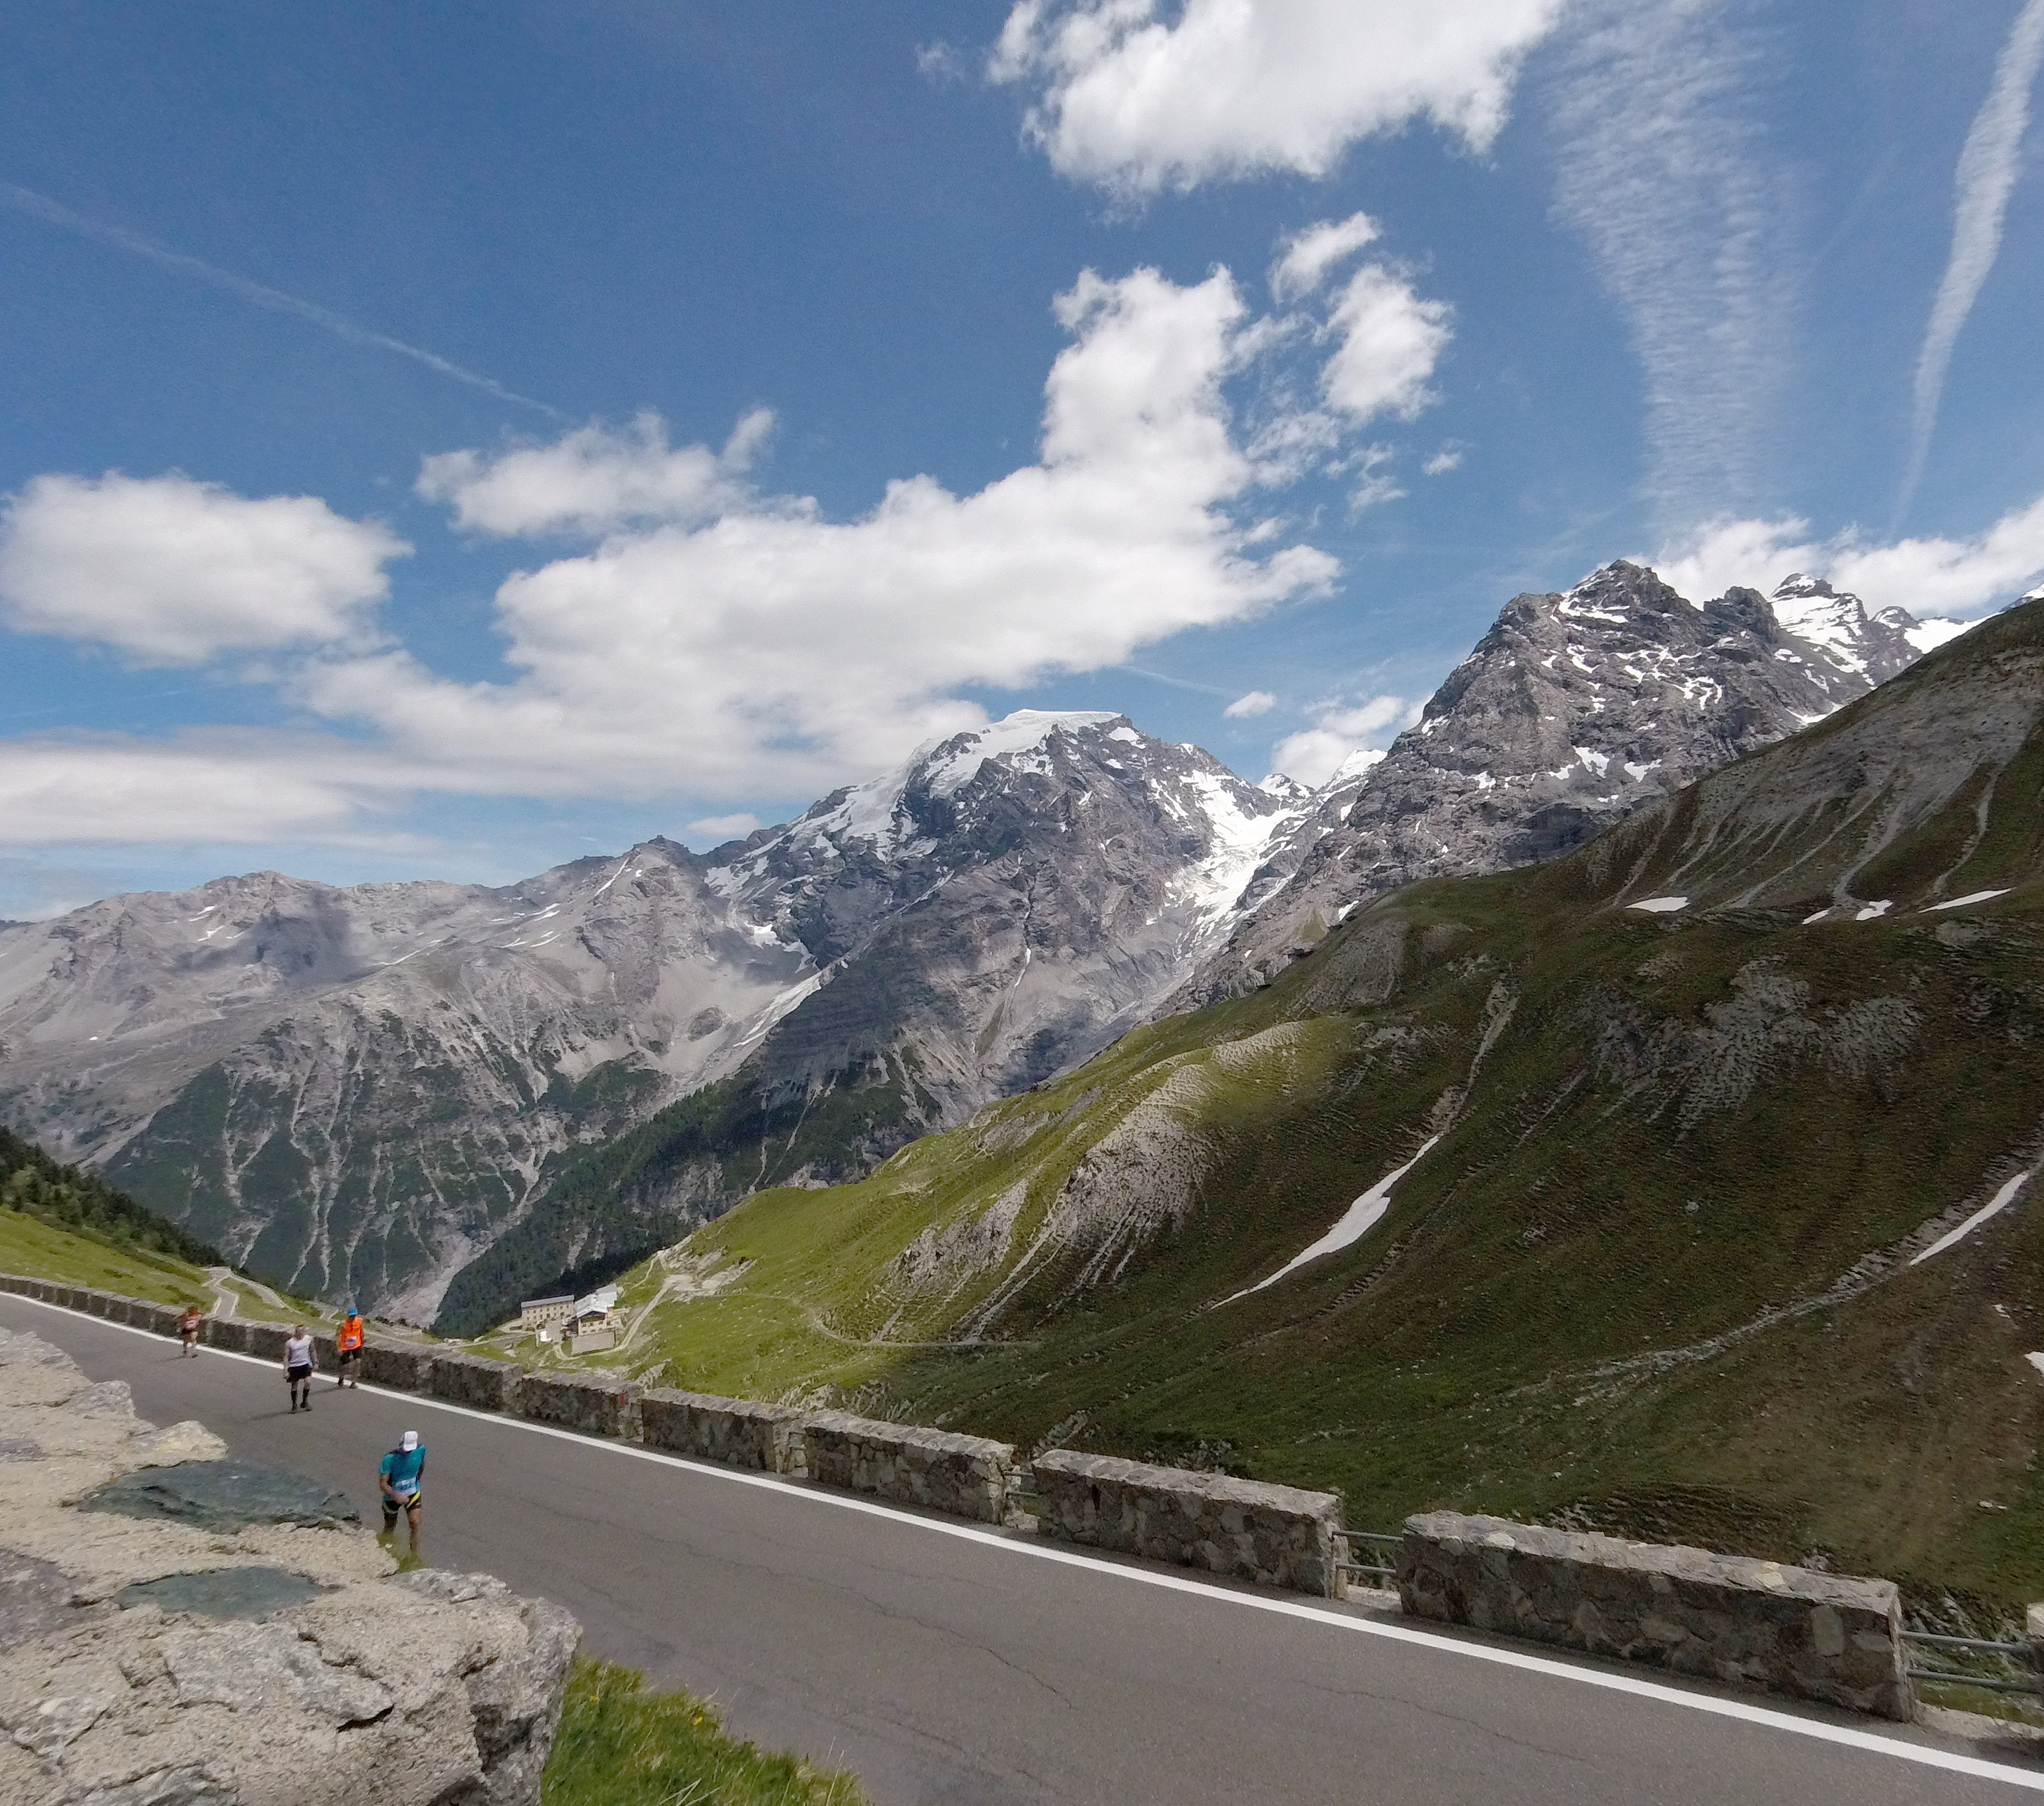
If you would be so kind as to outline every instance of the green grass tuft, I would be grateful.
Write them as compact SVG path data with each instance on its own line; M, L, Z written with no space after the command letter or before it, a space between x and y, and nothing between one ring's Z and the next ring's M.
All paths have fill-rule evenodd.
M726 1735L709 1704L684 1692L652 1692L638 1672L584 1655L571 1672L561 1723L543 1779L542 1806L866 1806L868 1797L848 1772L818 1769L805 1758L786 1753L770 1754Z

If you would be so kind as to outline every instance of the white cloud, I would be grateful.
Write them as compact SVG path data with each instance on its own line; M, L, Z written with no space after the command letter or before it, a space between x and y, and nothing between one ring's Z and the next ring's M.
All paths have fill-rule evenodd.
M2044 56L2044 0L2027 0L1998 58L1989 93L1969 129L1955 172L1956 204L1948 264L1934 301L1914 377L1911 442L1902 497L1905 508L1921 480L1955 341L2000 252L2005 212L2019 171L2021 144L2027 125L2030 94Z
M1278 699L1273 693L1262 690L1253 690L1237 698L1224 710L1224 717L1232 719L1243 719L1262 715L1275 706Z
M1812 538L1807 520L1720 519L1669 548L1651 562L1668 582L1694 601L1712 598L1735 584L1769 593L1787 574L1800 570L1827 578L1839 590L1860 595L1872 607L1900 606L1921 617L1976 617L2025 591L2044 571L2044 497L2003 516L1983 533L1967 540L1934 536L1881 543L1870 541L1856 528L1823 540Z
M736 499L713 519L613 531L596 550L513 575L499 590L497 610L519 678L503 684L449 682L399 651L308 663L294 694L316 711L377 726L437 783L494 793L800 794L879 769L919 739L979 724L984 711L954 694L960 686L1022 686L1055 671L1099 669L1185 627L1239 620L1284 598L1325 590L1339 567L1317 549L1281 541L1271 523L1238 524L1229 508L1257 482L1255 465L1233 440L1222 386L1258 332L1228 273L1182 288L1147 269L1112 282L1087 271L1056 304L1073 340L1050 371L1040 458L970 495L955 496L926 476L898 481L863 519L832 523L808 501ZM561 518L564 509L541 484L489 517L510 524ZM577 482L590 463L609 472L609 450L583 433L563 467ZM614 518L603 497L633 490L622 480L576 505L591 520ZM480 461L453 468L486 486L503 467ZM536 450L521 469L552 471Z
M1381 694L1358 705L1329 701L1308 710L1315 725L1282 739L1274 747L1272 761L1274 769L1313 789L1324 785L1346 765L1354 770L1382 755L1366 743L1411 719L1413 706L1400 697Z
M743 477L774 425L771 411L759 408L742 418L720 454L699 444L670 449L664 423L651 412L640 413L627 432L614 433L595 424L579 428L550 444L523 446L490 459L468 449L425 458L416 487L422 498L451 504L459 527L502 536L573 532L595 536L638 521L702 521L748 504L751 498Z
M1406 493L1389 467L1393 455L1390 447L1377 444L1364 448L1350 461L1361 468L1362 476L1350 496L1350 511L1358 513L1403 498Z
M1647 490L1666 522L1748 506L1767 492L1765 460L1780 440L1773 428L1796 318L1794 175L1766 152L1764 105L1779 60L1765 31L1735 29L1742 12L1712 0L1584 0L1553 90L1560 159L1559 210L1588 240L1600 277L1629 324L1645 378Z
M87 842L250 843L288 839L360 844L363 813L398 801L407 788L403 771L371 749L328 736L298 736L217 732L163 743L108 736L81 743L47 740L0 742L0 841L19 845ZM373 843L386 852L397 843L390 835L378 833Z
M1351 142L1424 116L1481 150L1499 129L1519 57L1546 32L1562 8L1556 0L1186 0L1168 23L1157 0L1020 0L1011 10L988 70L993 80L1024 84L1035 95L1024 129L1064 175L1134 194L1279 170L1324 175Z
M1272 294L1281 301L1304 296L1318 287L1331 268L1380 236L1379 227L1366 213L1358 213L1341 221L1320 221L1288 236L1268 278Z
M701 818L687 824L687 832L721 840L748 836L764 824L750 812Z
M97 481L55 474L33 478L0 513L0 610L13 628L109 644L145 664L198 664L226 651L274 648L352 639L363 632L367 610L388 593L384 564L412 549L378 522L350 521L309 496L250 499L175 475L141 480L110 472Z
M1464 459L1464 451L1458 447L1447 446L1424 461L1422 466L1423 473L1429 476L1436 476L1450 473L1461 467Z
M1450 309L1445 302L1420 298L1405 279L1381 265L1368 264L1354 272L1331 309L1326 331L1339 343L1323 370L1322 386L1327 402L1358 425L1385 413L1409 421L1436 398L1427 386L1439 356L1450 339Z

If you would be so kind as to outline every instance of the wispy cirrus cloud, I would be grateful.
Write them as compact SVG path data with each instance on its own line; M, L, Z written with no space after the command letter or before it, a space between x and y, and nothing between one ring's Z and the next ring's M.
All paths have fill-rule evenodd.
M263 285L119 226L83 215L46 196L13 183L0 183L0 205L71 233L185 275L267 310L288 314L317 326L349 344L407 358L444 377L561 421L568 417L549 405L514 391L494 378L424 348L364 327L315 303Z
M1955 343L1999 254L2008 204L2018 175L2022 142L2028 124L2031 93L2044 56L2044 0L2027 0L1997 60L1989 91L1968 133L1954 173L1956 198L1950 252L1923 341L1914 376L1910 443L1898 510L1906 510L1922 480Z
M1559 152L1558 212L1589 241L1600 278L1627 320L1646 381L1646 492L1668 528L1765 500L1765 452L1791 352L1796 290L1794 177L1768 148L1763 117L1772 54L1769 37L1742 0L1605 0L1582 8L1550 89Z

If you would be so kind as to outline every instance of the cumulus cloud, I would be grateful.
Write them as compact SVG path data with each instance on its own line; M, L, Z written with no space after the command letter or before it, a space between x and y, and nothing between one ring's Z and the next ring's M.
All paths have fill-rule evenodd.
M1408 421L1436 398L1427 386L1437 361L1449 341L1450 310L1445 302L1419 297L1407 279L1383 266L1368 263L1351 276L1330 312L1327 330L1339 343L1323 371L1322 385L1328 404L1358 424L1386 413Z
M1320 221L1288 236L1269 275L1271 293L1281 301L1295 298L1316 290L1331 269L1380 236L1379 227L1366 213L1358 213L1341 221Z
M1085 271L1053 306L1070 339L1048 372L1038 455L976 492L956 494L926 475L895 481L865 515L832 521L811 498L765 493L752 471L771 417L750 413L722 448L673 444L658 417L577 428L551 442L444 453L424 459L418 487L468 532L505 536L569 534L582 541L506 578L494 598L508 678L455 682L369 624L387 561L409 549L378 525L347 521L309 498L250 501L183 478L37 478L11 506L0 560L10 618L171 661L268 648L266 671L290 704L334 725L285 751L249 743L1 744L0 806L15 798L26 839L328 840L422 792L491 796L727 798L812 796L887 767L917 741L982 724L974 688L1024 688L1056 673L1105 669L1185 628L1232 622L1332 586L1338 563L1254 505L1258 490L1309 467L1362 471L1365 491L1387 483L1385 448L1338 455L1363 417L1420 405L1444 316L1386 275L1434 336L1360 332L1353 280L1309 312L1257 318L1226 269L1186 286L1143 268L1116 279ZM1238 433L1230 386L1331 336L1347 363L1322 405L1289 406L1283 377L1264 387L1261 425ZM1376 704L1326 705L1309 717L1338 761L1372 729ZM691 826L697 835L748 832L752 819L709 813ZM1275 698L1253 691L1231 707L1237 720L1269 709ZM1366 341L1382 367L1366 374L1357 361ZM1326 763L1302 740L1297 763Z
M368 723L451 785L517 793L801 793L878 769L920 739L978 724L985 712L955 694L962 686L1023 686L1055 671L1099 669L1185 627L1239 620L1285 598L1324 590L1339 569L1327 555L1230 511L1257 479L1254 463L1234 440L1223 387L1258 329L1226 271L1185 287L1145 269L1115 281L1085 272L1055 306L1072 339L1049 373L1040 457L974 494L956 496L927 476L894 482L870 514L834 523L807 501L734 499L712 520L653 521L609 533L594 550L512 576L498 591L497 614L520 678L505 684L443 680L401 650L308 662L295 694L321 713ZM611 445L578 435L561 468L578 483L591 464L605 474L594 489L563 486L590 525L616 519L605 498L636 491L614 475ZM566 517L545 485L533 485L490 517L509 525ZM502 463L433 466L488 485ZM643 432L639 441L657 469L663 440ZM536 449L521 471L555 471Z
M1911 440L1901 501L1905 508L1921 480L1955 342L1999 254L2006 209L2019 170L2020 149L2028 121L2030 94L2044 56L2044 0L2027 0L1998 58L1989 93L1969 129L1955 172L1956 205L1948 263L1935 298L1914 376Z
M412 549L378 522L350 521L309 496L245 499L217 486L174 475L139 480L111 472L97 481L55 474L33 478L0 512L0 610L13 628L106 644L146 664L195 665L223 653L351 640L363 632L367 611L388 593L385 564Z
M1400 697L1383 694L1356 704L1334 699L1322 702L1307 711L1314 725L1283 738L1273 749L1274 769L1311 788L1320 788L1339 772L1347 776L1381 759L1382 752L1366 744L1407 721L1413 713L1412 705Z
M596 536L638 521L702 521L750 502L745 475L774 424L771 410L759 408L743 417L720 453L700 444L670 448L664 421L651 412L641 413L623 433L591 424L549 444L523 445L491 459L468 449L425 458L416 490L424 498L451 505L458 526L504 537L572 532Z
M1444 446L1442 449L1425 460L1422 466L1423 473L1429 476L1436 476L1450 473L1461 467L1464 458L1464 451L1458 447Z
M1262 715L1275 706L1277 699L1274 693L1261 690L1253 690L1237 698L1224 710L1224 717L1232 719L1243 719Z
M1769 593L1785 575L1798 570L1827 578L1838 589L1859 595L1872 607L1900 606L1921 617L1976 617L2023 592L2044 574L2044 496L2004 516L1984 532L1969 539L1931 536L1881 543L1854 528L1824 540L1812 537L1807 520L1721 519L1666 549L1653 563L1668 582L1692 600L1714 598L1735 584Z
M1062 174L1132 195L1287 169L1315 176L1327 173L1351 142L1427 117L1481 150L1500 129L1519 58L1552 26L1562 0L1185 0L1170 21L1156 0L1020 0L1010 12L988 68L993 80L1021 85L1033 94L1024 129Z

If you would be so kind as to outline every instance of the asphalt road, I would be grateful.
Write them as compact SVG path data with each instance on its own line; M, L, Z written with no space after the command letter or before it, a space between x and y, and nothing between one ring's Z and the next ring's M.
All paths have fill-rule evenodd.
M373 1519L375 1462L404 1428L419 1428L428 1446L425 1553L436 1566L482 1570L566 1604L583 1623L590 1649L715 1698L736 1732L851 1767L883 1806L1000 1806L1054 1801L1190 1806L1367 1801L1376 1806L1648 1806L1648 1802L1942 1806L2017 1800L2044 1787L2044 1769L1995 1769L1910 1732L1892 1739L1844 1716L1801 1715L1518 1652L1500 1662L1479 1643L1105 1561L1045 1558L1036 1543L869 1508L799 1485L754 1480L366 1389L336 1395L322 1378L311 1415L291 1416L276 1371L217 1352L184 1362L163 1341L2 1294L0 1320L64 1347L94 1378L127 1380L140 1414L159 1423L199 1417L243 1456L294 1468L340 1485Z

